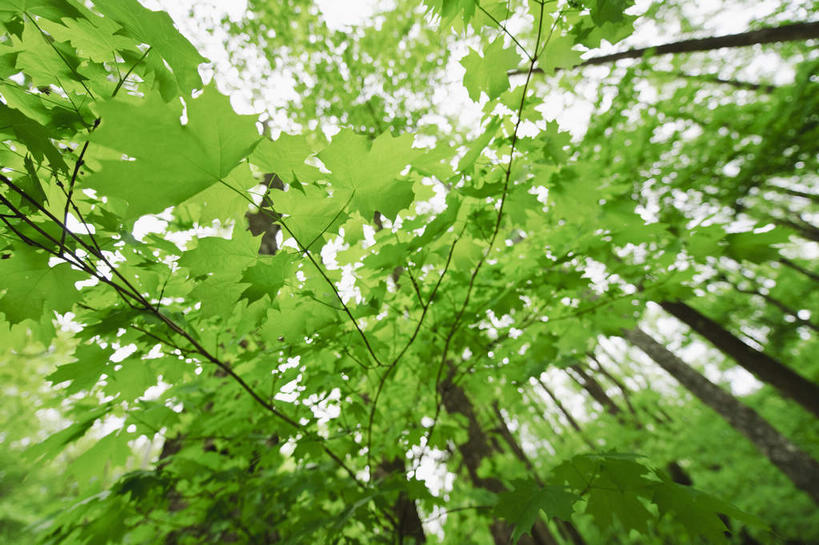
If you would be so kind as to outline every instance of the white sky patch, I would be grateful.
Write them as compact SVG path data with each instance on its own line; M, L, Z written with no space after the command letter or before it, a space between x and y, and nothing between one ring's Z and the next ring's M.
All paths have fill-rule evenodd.
M344 30L352 26L361 24L374 14L377 8L385 6L385 2L377 0L315 0L325 19L330 30Z

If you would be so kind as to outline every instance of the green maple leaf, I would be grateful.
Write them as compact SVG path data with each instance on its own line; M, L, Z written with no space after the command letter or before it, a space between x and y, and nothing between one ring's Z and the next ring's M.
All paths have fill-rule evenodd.
M459 161L458 170L463 171L467 171L471 169L486 147L496 135L501 125L500 118L493 118L488 124L483 134L472 142L463 158Z
M196 248L188 251L178 260L179 265L190 270L193 276L197 277L214 275L226 282L238 281L244 269L252 265L257 261L260 239L253 237L248 230L237 230L230 239L215 237L210 237L199 239Z
M517 67L520 61L520 55L516 52L514 47L504 48L502 37L498 37L485 49L483 57L474 49L460 61L466 71L464 76L463 83L467 90L471 100L478 102L483 91L491 101L499 96L510 87L507 72Z
M111 62L112 52L127 49L137 50L137 42L132 38L120 35L116 32L122 28L110 18L95 18L94 22L84 19L77 19L63 18L60 25L46 20L40 25L45 29L57 40L70 43L76 48L78 52L95 62Z
M38 253L26 246L15 248L12 258L0 260L0 276L5 293L0 298L0 312L4 313L9 322L16 323L26 319L40 320L45 310L61 312L68 311L80 295L74 286L75 282L86 278L85 274L72 268L65 262L52 267L48 265L49 257L45 254Z
M571 37L566 35L556 35L549 40L539 57L538 61L538 65L546 75L553 73L559 68L569 68L581 63L581 52L573 50L575 43Z
M37 15L53 20L58 20L63 17L70 18L82 17L81 13L73 6L73 1L59 0L5 0L0 6L0 20L7 20L8 14L12 15L26 13Z
M21 37L13 35L11 39L13 50L19 51L16 63L17 68L23 71L30 77L33 84L39 86L48 86L53 82L58 81L63 82L63 86L70 90L82 89L80 82L86 79L77 72L78 67L81 61L67 45L56 41L45 35L31 22L26 22Z
M321 248L326 234L335 234L347 218L346 209L349 205L350 199L348 195L343 201L337 198L328 198L325 192L311 185L301 190L292 187L287 191L274 191L271 195L276 211L287 215L282 223L287 229L285 238L294 237L304 249L314 249L315 245Z
M61 365L50 375L46 378L54 384L65 382L71 382L65 391L68 395L83 390L89 390L94 386L106 369L111 353L92 343L83 345L77 348L74 355L76 362Z
M421 150L412 148L413 136L408 133L395 138L385 132L371 143L367 137L355 134L352 130L343 130L333 138L332 143L320 153L319 157L332 173L333 188L340 190L336 199L350 199L350 209L360 212L365 218L371 218L376 210L389 218L394 219L398 212L411 204L413 199L412 182L398 179L399 174L416 157L421 155Z
M634 5L634 0L589 0L588 5L591 15L592 20L596 25L601 26L607 23L611 23L618 24L630 18L624 13L626 9Z
M243 274L242 281L251 285L243 292L242 297L246 297L251 303L267 295L272 302L278 293L292 273L292 259L290 255L281 252L274 256L260 256L257 262L246 269Z
M778 260L779 252L773 245L788 243L790 236L789 230L779 228L759 233L749 232L731 233L724 236L727 243L726 254L739 261L746 260L755 263Z
M198 65L207 61L185 37L177 31L170 16L164 12L153 11L144 7L136 0L96 0L93 6L104 15L111 18L121 25L126 33L140 42L149 44L170 66L181 89L188 91L201 86L201 79L198 73Z
M129 207L125 219L132 219L148 213L157 213L170 206L176 205L225 178L242 159L249 154L260 139L255 126L255 116L238 116L232 109L228 99L210 86L200 97L187 101L188 124L181 124L182 106L176 103L166 104L153 95L147 100L135 100L131 98L117 98L99 106L102 122L93 135L92 142L120 152L133 159L119 161L103 160L101 170L88 178L87 183L106 195L124 200Z
M495 509L496 514L515 526L512 537L515 542L525 533L529 532L536 521L541 510L549 517L555 517L567 521L571 519L574 504L581 498L563 487L549 485L541 486L530 480L515 480L513 484L513 490L499 494L497 505Z
M108 464L118 467L125 462L132 452L129 447L127 434L120 432L113 432L95 442L93 446L71 461L68 470L73 475L81 482L86 482L98 476L100 468Z
M8 107L0 102L0 136L12 136L25 145L31 155L39 161L46 157L53 168L67 172L68 168L59 152L49 138L50 134L49 129L15 109Z
M250 161L264 172L277 174L286 183L292 183L294 178L303 183L314 180L318 172L315 167L305 164L305 160L313 154L312 150L305 137L286 134L281 134L275 141L265 140L251 153Z

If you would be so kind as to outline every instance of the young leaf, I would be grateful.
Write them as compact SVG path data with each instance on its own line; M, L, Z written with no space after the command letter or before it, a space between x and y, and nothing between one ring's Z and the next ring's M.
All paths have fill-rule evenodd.
M482 92L486 94L490 101L500 96L510 86L507 72L517 67L521 60L520 56L516 51L514 45L505 49L503 37L499 36L487 47L482 56L474 49L460 61L462 65L466 70L463 81L471 100L478 102Z

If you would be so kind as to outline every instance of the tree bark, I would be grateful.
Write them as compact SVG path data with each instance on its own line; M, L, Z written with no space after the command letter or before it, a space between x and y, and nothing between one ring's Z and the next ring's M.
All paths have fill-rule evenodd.
M396 529L399 545L418 545L426 542L422 522L418 514L415 502L404 492L400 492L393 508L397 524ZM403 475L406 471L405 463L401 458L396 457L391 460L384 460L377 468L374 476L378 479L382 479L394 474Z
M551 389L546 386L542 379L539 376L535 378L538 383L556 405L558 409L564 416L571 426L581 438L591 449L595 448L591 441L586 437L581 428L577 422L568 411L557 396L553 393Z
M728 283L738 292L754 296L758 296L781 311L784 315L791 316L795 321L795 325L799 325L807 327L819 333L819 326L808 320L800 318L797 310L791 308L783 302L766 293L761 292L759 289L742 289L726 278L724 280Z
M639 328L622 332L624 337L650 357L696 397L723 417L732 427L751 441L753 445L790 479L797 488L804 491L819 505L819 464L812 458L782 435L766 420L754 410L741 402L708 380Z
M599 359L591 352L586 355L597 365L597 370L616 386L621 393L628 409L631 414L639 421L639 417L636 410L631 402L630 395L630 391L626 385L616 377L608 371Z
M712 74L692 74L679 72L677 75L682 78L689 79L693 79L730 86L739 89L743 89L757 91L765 93L773 93L778 87L768 84L762 84L732 79L721 78Z
M814 281L819 283L819 274L814 273L791 260L784 257L780 257L779 262L784 265L793 270L800 273Z
M539 485L543 487L543 482L538 476L532 463L508 426L496 400L492 405L498 424L497 430L502 438L516 458L524 464ZM557 519L555 521L560 532L566 539L570 540L573 545L587 545L587 543L574 525L570 522Z
M790 397L819 418L819 386L805 378L774 358L749 346L717 323L685 303L667 301L659 303L664 309L704 337L716 347L762 381L775 387L784 395Z
M598 381L590 375L579 365L576 364L569 367L581 379L579 380L570 374L574 380L590 394L593 399L602 405L607 413L618 418L621 416L622 410L608 395Z
M461 388L452 382L450 374L441 384L441 394L444 407L449 414L459 414L465 417L468 423L467 430L467 441L457 447L473 485L497 494L507 491L503 483L496 477L480 477L477 472L482 461L492 456L493 450L488 437L480 425L472 403ZM519 544L526 545L559 545L549 529L541 520L537 520L531 531L531 536L525 535L519 540ZM513 527L504 521L495 519L490 525L490 532L496 545L508 545L511 541Z
M803 198L809 200L814 203L819 204L819 194L809 193L780 186L774 184L768 183L763 186L763 189L786 194L792 196Z
M772 27L729 35L686 40L642 48L638 48L612 54L587 59L577 66L608 64L623 59L638 59L652 51L654 55L687 53L748 46L759 44L793 41L800 41L819 38L819 22L804 22ZM524 72L515 69L508 75L516 75ZM533 72L542 74L543 69L535 68Z

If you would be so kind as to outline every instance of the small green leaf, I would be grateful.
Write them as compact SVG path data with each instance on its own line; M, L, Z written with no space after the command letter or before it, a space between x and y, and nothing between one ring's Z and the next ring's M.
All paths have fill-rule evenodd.
M16 248L11 258L0 260L0 276L3 280L0 289L5 291L0 298L0 310L12 324L28 319L39 320L46 311L50 316L53 311L62 312L68 311L80 295L73 283L87 278L85 274L72 268L66 263L57 264L53 267L49 265L49 255L42 253L38 253L26 245Z
M533 481L529 480L517 480L512 483L514 487L511 491L505 492L499 495L495 513L515 526L512 537L515 542L525 533L529 532L536 521L541 510L550 518L558 518L568 521L572 516L574 503L581 498L563 487L547 485L542 487Z
M484 50L484 56L473 50L460 61L466 71L463 81L471 100L477 102L480 98L482 92L486 94L490 100L497 98L510 86L507 72L518 67L521 59L514 46L504 49L503 37L498 37Z

